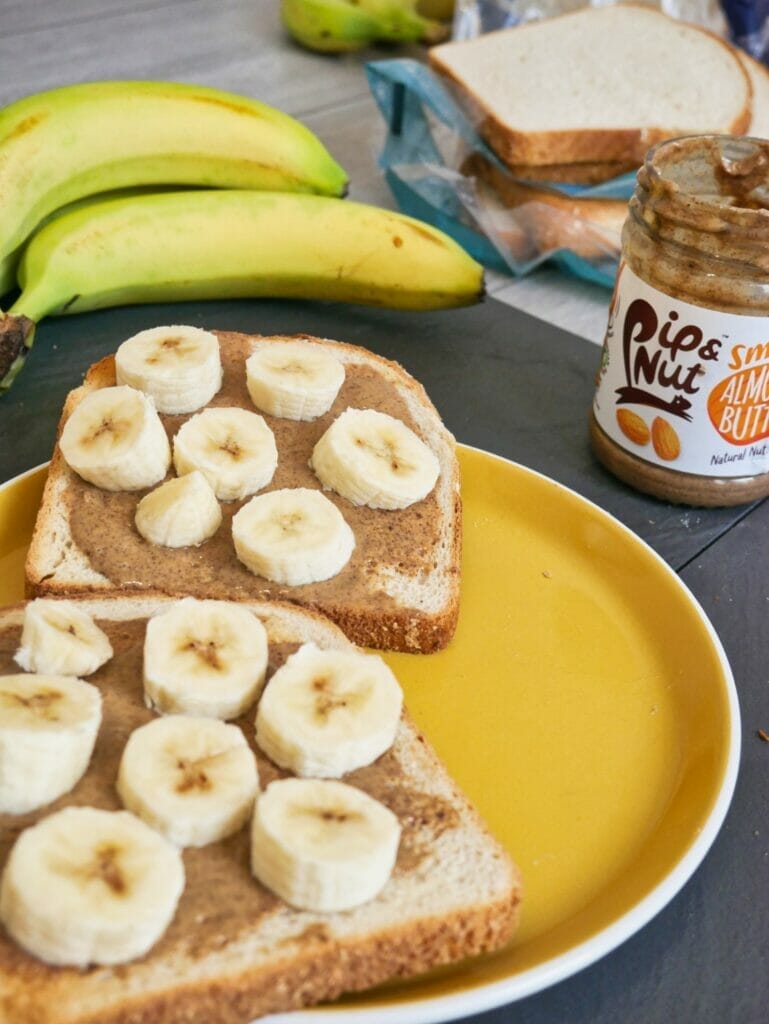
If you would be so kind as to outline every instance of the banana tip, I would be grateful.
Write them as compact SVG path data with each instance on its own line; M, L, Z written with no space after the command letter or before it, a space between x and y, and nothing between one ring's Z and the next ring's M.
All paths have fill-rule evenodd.
M0 314L0 390L6 390L10 385L23 364L24 360L33 340L35 325L34 321L23 315Z

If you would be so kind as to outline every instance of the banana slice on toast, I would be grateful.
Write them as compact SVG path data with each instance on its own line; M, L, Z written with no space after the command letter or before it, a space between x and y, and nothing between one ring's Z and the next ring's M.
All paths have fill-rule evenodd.
M256 407L269 415L293 420L310 421L324 414L330 409L345 379L344 365L318 345L299 340L287 340L280 345L272 344L257 349L246 361L246 377L249 394Z
M210 407L196 414L186 421L174 437L173 456L175 469L180 476L197 469L206 477L218 499L225 501L241 499L258 491L271 482L278 462L278 453L273 433L260 415L238 407Z
M255 758L240 728L209 718L175 715L154 720L132 732L124 749L118 774L117 789L124 806L179 847L200 847L224 838L240 829L250 817L258 787L258 776Z
M254 497L235 514L232 523L232 535L237 557L251 571L277 583L294 586L323 581L337 575L348 562L355 547L355 539L351 528L333 503L318 491L305 488L285 488Z
M119 346L115 355L116 383L129 385L151 396L159 413L180 414L196 411L208 403L221 388L223 374L218 339L212 332L189 326L174 325L150 328L132 336Z
M214 535L221 524L222 512L213 489L203 474L198 470L194 470L180 477L173 478L160 485L142 498L137 507L134 519L137 530L148 542L171 548L197 546Z
M39 598L26 604L20 646L13 659L24 671L55 675L86 676L95 672L113 656L113 650L108 638L87 612L72 601Z
M185 883L184 868L179 850L129 812L113 812L87 807L68 807L41 820L21 834L8 857L0 885L0 917L10 935L29 952L52 965L85 967L90 964L111 965L127 962L143 955L158 941L173 917Z
M349 408L338 417L315 445L311 459L311 465L324 487L334 491L356 505L388 510L405 508L426 497L435 486L440 470L439 461L425 443L401 421L377 410Z
M382 889L391 875L397 854L401 830L397 817L381 803L355 787L337 781L308 779L286 779L272 782L257 800L252 827L251 862L253 873L264 885L294 907L317 912L330 912L347 910L373 899Z
M122 385L102 388L89 393L78 403L65 423L59 442L61 452L69 467L88 482L108 491L131 491L153 486L165 477L171 461L170 447L166 433L151 398L132 387Z
M336 778L374 761L393 744L402 708L402 691L393 673L380 657L357 651L322 650L312 643L306 643L273 674L260 700L256 720L256 742L275 764L303 777Z
M266 631L260 619L247 608L225 602L184 598L162 613L149 619L145 634L143 669L145 701L164 714L185 714L222 719L232 719L244 713L254 704L263 686L268 660L268 644Z
M38 809L70 791L82 777L89 763L101 721L101 694L97 687L78 679L65 676L21 674L0 676L0 813L22 814Z

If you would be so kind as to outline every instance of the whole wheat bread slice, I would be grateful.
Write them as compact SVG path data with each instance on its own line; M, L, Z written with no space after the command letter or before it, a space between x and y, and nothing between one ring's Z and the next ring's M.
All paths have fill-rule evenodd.
M665 138L686 134L746 132L751 122L751 85L746 72L730 46L711 33L648 8L625 4L586 8L549 19L483 35L471 40L444 44L430 49L430 65L453 83L479 123L481 133L504 163L533 165L581 162L633 161L640 165L649 146Z
M249 873L248 827L229 839L184 853L186 888L168 932L145 957L124 966L81 970L46 966L0 933L0 1019L5 1024L233 1024L243 1024L259 1015L306 1006L500 947L506 942L517 917L521 891L517 871L404 711L393 748L372 765L344 778L380 799L400 817L403 831L395 871L377 898L349 912L325 914L296 911L269 894ZM89 678L103 693L103 720L89 769L71 793L36 813L0 817L0 864L4 863L16 835L43 816L69 804L120 809L114 786L121 750L131 730L154 717L142 701L141 652L146 619L170 607L173 598L112 595L97 599L76 599L109 634L115 657ZM350 646L337 627L318 615L290 605L263 602L247 605L263 620L268 634L271 674L298 643L312 640L323 648ZM11 659L19 643L23 606L0 609L0 675L19 670ZM279 772L254 745L253 711L238 721L257 756L262 790Z
M356 549L348 565L333 580L309 586L282 587L256 576L237 561L229 533L231 516L244 502L222 503L224 520L215 538L183 554L144 542L133 525L134 510L144 491L115 496L84 483L69 469L56 445L26 564L27 591L31 595L142 591L244 600L256 598L291 600L331 617L353 641L365 646L426 653L446 646L454 632L458 615L461 542L461 505L455 443L422 386L400 366L359 347L335 341L299 336L331 351L346 367L346 380L330 412L312 423L300 425L265 415L276 436L279 460L275 477L265 491L286 486L321 487L308 465L313 445L334 418L349 405L358 406L377 396L374 406L399 416L423 439L440 460L440 474L433 493L409 509L393 511L358 509L332 492L326 492L356 533ZM225 366L225 385L210 405L237 404L256 412L245 387L245 357L258 346L280 344L285 338L217 332ZM58 431L86 393L115 383L114 358L108 357L90 368L82 386L68 394ZM90 529L77 530L84 509L99 502ZM188 417L161 417L172 435Z

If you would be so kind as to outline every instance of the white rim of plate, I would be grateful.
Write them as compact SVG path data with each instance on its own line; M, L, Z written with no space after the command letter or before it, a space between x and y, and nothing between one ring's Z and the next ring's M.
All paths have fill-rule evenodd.
M729 751L720 789L706 822L685 853L663 880L629 910L593 936L556 957L500 981L474 987L451 995L402 1001L392 1006L370 1007L328 1005L261 1018L262 1024L320 1024L348 1024L353 1017L356 1024L401 1024L405 1018L412 1024L439 1024L506 1005L539 992L578 973L610 953L651 921L680 891L701 864L723 825L736 786L741 746L741 725L738 699L732 671L718 635L698 601L677 574L651 546L615 517L592 501L540 472L498 455L470 445L460 445L465 449L483 455L538 478L559 491L569 494L608 520L631 540L645 550L686 597L706 629L722 669L729 711ZM42 463L1 484L0 492L45 468L49 463Z

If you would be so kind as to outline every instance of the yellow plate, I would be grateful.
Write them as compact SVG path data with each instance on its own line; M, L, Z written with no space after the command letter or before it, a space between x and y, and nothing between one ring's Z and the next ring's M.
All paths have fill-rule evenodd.
M576 494L529 470L476 450L461 447L464 512L462 607L457 635L448 650L432 656L388 655L405 689L407 705L455 777L520 866L526 887L522 924L511 945L502 953L418 980L289 1017L291 1024L417 1022L453 1018L518 999L570 975L608 952L642 926L672 898L700 863L723 821L735 783L739 753L739 711L730 669L715 633L691 594L661 559L621 524ZM0 487L0 603L23 597L23 562L46 472L44 466Z

